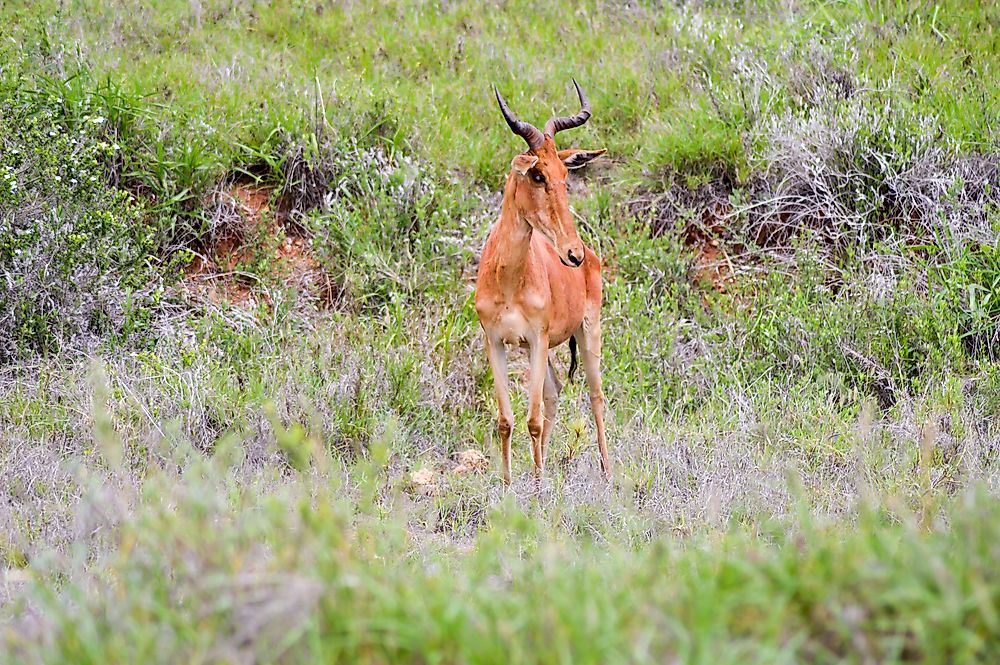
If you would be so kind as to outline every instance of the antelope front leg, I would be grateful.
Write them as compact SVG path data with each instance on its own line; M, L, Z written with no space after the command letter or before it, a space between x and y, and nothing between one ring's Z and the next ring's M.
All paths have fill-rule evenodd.
M545 428L544 397L544 389L548 368L548 337L543 335L531 343L530 350L530 373L528 391L529 400L528 419L528 428L532 441L533 455L536 477L541 478L544 471L544 459L543 436Z
M500 340L493 340L487 335L486 340L489 363L493 374L495 395L498 406L498 431L501 441L502 465L503 480L506 486L511 483L511 440L513 421L513 413L509 397L507 359L506 348Z

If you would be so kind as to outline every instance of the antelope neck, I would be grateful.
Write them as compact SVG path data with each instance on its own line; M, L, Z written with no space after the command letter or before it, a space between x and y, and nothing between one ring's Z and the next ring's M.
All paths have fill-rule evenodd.
M517 211L514 201L514 191L515 185L512 174L505 189L501 213L497 228L498 236L496 269L498 281L507 292L514 290L521 285L529 256L533 228Z

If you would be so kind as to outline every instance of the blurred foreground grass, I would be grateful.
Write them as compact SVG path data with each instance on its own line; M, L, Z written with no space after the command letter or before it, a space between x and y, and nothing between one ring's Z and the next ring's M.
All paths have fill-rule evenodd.
M33 560L26 576L8 569L4 590L17 589L19 616L5 627L6 663L337 662L374 663L624 662L983 662L997 658L1000 585L996 565L1000 504L983 492L963 492L941 513L935 499L914 512L904 502L862 503L850 523L816 518L805 507L789 518L701 530L689 539L615 535L596 541L569 534L558 491L524 496L506 495L487 511L477 535L464 543L413 533L409 522L420 510L388 475L381 443L372 447L371 461L348 465L318 447L310 470L290 476L271 468L248 470L238 439L219 447L211 458L175 448L172 455L189 463L148 472L140 488L113 461L124 453L113 440L101 441L106 468L90 470L78 518L79 535L67 549ZM598 492L590 509L614 511L614 493Z

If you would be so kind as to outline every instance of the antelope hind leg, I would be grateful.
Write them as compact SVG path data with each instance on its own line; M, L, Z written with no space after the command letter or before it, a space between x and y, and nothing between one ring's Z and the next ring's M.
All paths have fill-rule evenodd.
M597 432L598 445L600 453L602 470L606 479L611 480L611 468L606 441L604 418L604 409L605 399L602 387L602 381L600 365L602 340L599 313L591 317L586 317L577 339L579 344L581 360L584 369L589 390L591 405Z
M547 379L548 363L548 340L540 337L530 345L530 371L528 391L529 402L528 417L528 428L532 441L534 463L536 476L540 479L544 471L543 436L545 423L544 402L545 384Z
M543 393L544 409L544 420L541 439L541 453L543 466L547 455L547 448L552 432L556 416L558 399L562 387L556 375L550 359L547 364Z

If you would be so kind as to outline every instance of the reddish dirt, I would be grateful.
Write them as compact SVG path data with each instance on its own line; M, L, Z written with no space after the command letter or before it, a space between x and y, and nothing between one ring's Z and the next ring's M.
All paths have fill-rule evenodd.
M734 281L730 263L724 251L720 246L718 240L713 239L701 245L698 251L692 270L692 278L695 283L715 290L721 293L726 293L728 288Z
M735 282L732 270L732 264L726 251L724 241L727 231L724 221L731 208L727 201L714 201L703 210L700 219L689 224L684 231L684 241L687 246L695 249L697 253L690 272L690 277L695 284L723 293Z
M688 272L689 281L703 290L703 300L707 301L710 291L725 293L731 291L735 283L734 264L741 256L743 247L734 239L729 226L729 219L733 212L731 201L732 188L726 178L692 187L678 182L663 190L641 193L628 204L630 212L639 218L649 219L649 237L654 238L680 231L682 243L694 254Z
M338 300L340 289L330 275L324 271L312 253L309 240L299 226L285 223L287 216L279 205L272 215L272 191L267 188L244 184L236 184L228 189L217 193L205 204L217 217L215 228L197 249L195 257L185 270L181 288L188 294L205 299L212 303L255 306L259 301L271 306L271 298L264 283L271 278L313 295L321 306L328 307ZM261 257L261 252L273 253L272 259L265 262L270 272L264 279L240 270L240 266Z

